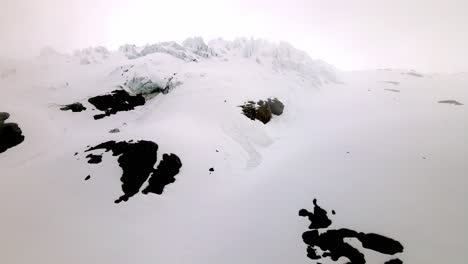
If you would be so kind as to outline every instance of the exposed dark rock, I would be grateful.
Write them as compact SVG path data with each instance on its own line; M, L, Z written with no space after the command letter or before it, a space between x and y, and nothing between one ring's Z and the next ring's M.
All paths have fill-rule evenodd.
M0 112L0 124L4 124L2 123L10 117L10 114L5 112Z
M179 172L182 164L178 156L174 154L163 154L163 157L156 170L154 170L148 181L148 185L142 192L143 194L154 193L159 195L163 193L165 186L174 182L175 182L175 177Z
M91 177L90 175L89 175L85 177L85 181L89 180Z
M104 112L104 114L95 115L93 119L100 119L117 113L121 111L127 111L135 109L136 106L140 106L145 104L145 98L141 95L131 95L124 90L114 90L109 94L101 95L90 98L88 102L95 106L99 110Z
M131 197L138 193L142 185L148 178L153 169L154 164L156 163L158 146L156 143L149 141L138 141L134 143L109 141L90 148L85 152L103 149L107 152L112 150L113 156L119 156L118 162L123 171L121 178L123 195L114 202L119 203L122 201L126 201Z
M308 245L307 252L307 256L314 260L320 260L328 257L335 261L342 257L348 258L350 264L365 264L366 262L364 254L343 240L346 238L355 238L361 242L363 248L369 249L384 254L392 255L403 252L403 246L397 241L378 234L370 233L363 233L348 229L333 229L325 231L318 231L330 226L332 222L328 217L326 211L318 206L314 198L314 212L312 213L303 208L299 212L299 216L307 217L311 222L309 227L310 231L304 232L302 236L304 242ZM398 259L394 259L386 263L391 264L403 263ZM324 253L320 255L317 251L318 247Z
M214 168L210 168L209 170L210 172L214 172Z
M261 100L256 104L258 105L256 109L256 119L260 121L265 124L269 122L271 120L272 114L271 109L269 104Z
M449 104L457 105L458 106L463 105L463 104L455 100L441 100L443 101L438 101L438 103Z
M252 120L255 120L256 116L256 103L251 101L250 101L240 106L238 106L242 108L242 111L245 116Z
M121 131L117 128L110 130L109 133L118 133Z
M73 104L66 105L60 108L60 110L65 111L69 111L69 110L73 112L79 112L84 111L87 109L81 103L77 102L75 103L71 103Z
M253 101L249 101L240 106L242 109L243 114L247 117L252 120L258 120L265 124L269 122L273 115L281 115L284 109L284 105L277 99L276 98L272 99L269 99L266 101L261 100L256 103Z
M305 209L301 209L299 212L299 216L308 217L308 218L311 222L309 229L313 229L326 228L330 226L332 222L328 217L327 215L327 211L323 209L317 205L317 200L315 199L313 200L314 208L314 212L312 213Z
M272 115L280 115L283 113L284 109L284 104L276 98L271 99L270 97L267 102L270 107Z
M403 262L399 259L393 259L391 260L390 260L384 263L385 264L403 264Z
M22 135L22 131L18 125L19 124L13 123L5 123L6 120L10 117L9 113L1 112L0 113L0 153L4 152L8 149L16 146L23 142L25 137Z
M98 164L102 162L102 155L98 155L90 154L85 157L88 158L88 163L91 164Z

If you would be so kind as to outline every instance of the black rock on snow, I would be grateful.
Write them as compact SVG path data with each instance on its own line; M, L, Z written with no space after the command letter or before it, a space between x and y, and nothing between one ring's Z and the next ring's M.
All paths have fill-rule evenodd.
M5 123L5 122L10 116L10 114L5 112L0 112L0 153L4 152L10 148L14 147L20 144L24 141L25 137L22 135L22 131L18 125L19 124L13 123Z

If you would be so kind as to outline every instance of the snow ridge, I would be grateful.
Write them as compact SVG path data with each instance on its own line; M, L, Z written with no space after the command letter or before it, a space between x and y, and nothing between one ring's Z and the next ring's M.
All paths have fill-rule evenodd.
M296 74L301 78L308 80L317 85L330 82L337 82L336 69L332 66L320 60L314 60L305 52L297 49L287 42L274 43L263 39L245 38L240 38L230 41L219 38L212 40L207 43L200 37L195 37L184 40L181 45L174 41L162 42L140 47L133 44L126 44L119 47L117 51L109 51L104 47L92 47L76 51L72 57L72 61L77 61L80 65L85 65L99 63L103 63L114 55L128 59L132 63L131 61L154 54L166 54L171 56L184 62L199 62L205 60L218 60L226 62L231 60L250 59L256 63L263 66L272 68L275 72L285 74L292 73ZM49 48L44 50L41 54L41 57L58 57L59 53Z

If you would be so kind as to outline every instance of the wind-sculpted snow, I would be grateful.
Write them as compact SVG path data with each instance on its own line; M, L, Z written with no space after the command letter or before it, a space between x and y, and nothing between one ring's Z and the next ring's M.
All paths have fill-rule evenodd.
M10 148L14 147L18 145L23 142L25 137L22 134L22 132L18 124L14 123L5 123L6 120L10 117L9 113L4 112L0 112L0 153L4 152Z
M405 75L407 75L415 77L423 78L425 76L421 74L416 72L405 72L400 74Z
M121 111L127 111L135 109L135 107L145 105L145 98L141 95L131 95L124 90L114 90L109 94L101 95L89 98L88 102L93 105L99 110L104 112L104 114L99 114L94 116L94 119L100 119L117 113Z
M400 83L401 82L393 81L379 81L382 83L386 83L395 85L399 85Z
M9 69L0 70L0 79L5 79L16 74L16 69L12 68L7 68Z
M287 42L272 43L262 39L255 39L239 38L232 41L228 41L221 39L212 40L207 45L218 54L234 54L248 58L254 58L259 64L268 63L276 72L295 72L304 78L309 80L318 85L328 82L337 82L336 71L334 67L320 60L314 60L305 52L297 49Z
M385 89L386 91L397 92L397 93L401 91L397 89Z
M118 161L119 165L122 169L123 173L121 177L123 195L114 202L119 203L125 201L132 197L139 192L142 186L149 178L148 186L141 192L145 194L150 193L162 194L165 186L176 181L174 177L178 174L182 164L178 156L174 154L163 154L163 157L156 170L154 166L157 160L157 155L158 145L151 141L142 140L137 142L127 141L118 142L114 141L108 141L93 147L88 148L85 152L90 152L98 150L105 150L105 152L111 151L114 156L119 156ZM90 154L86 157L89 158L88 163L95 164L101 163L103 154L98 155Z
M165 71L163 71L159 65L148 62L143 63L139 63L121 66L114 70L109 76L121 79L120 85L125 87L134 94L149 95L155 95L159 93L166 94L176 87L183 83L178 78L177 73Z
M187 38L181 45L175 42L163 42L139 47L130 44L124 45L119 48L119 52L131 60L143 57L151 54L160 53L166 54L186 62L196 62L200 60L215 58L220 58L226 61L233 57L253 58L257 63L265 65L272 68L275 72L295 72L299 76L310 81L315 85L319 85L324 83L337 81L336 72L334 67L320 60L314 60L305 52L294 48L291 44L284 42L277 44L261 39L255 39L239 38L232 41L228 41L221 39L217 39L210 41L206 44L201 37Z
M92 47L76 51L73 56L69 55L61 54L48 48L41 57L49 59L56 58L53 61L61 59L70 62L78 63L82 65L93 64L105 64L123 60L132 63L132 62L139 63L141 58L152 55L159 54L164 54L176 59L183 64L188 65L202 61L219 62L226 62L240 58L247 58L278 73L291 73L313 85L321 85L325 83L334 82L338 81L336 68L320 60L313 59L305 52L295 48L290 44L285 42L275 43L261 39L245 38L240 38L230 41L219 39L212 40L207 43L200 37L195 37L184 40L182 44L172 41L155 43L139 47L133 44L126 44L119 47L117 51L110 51L103 47ZM139 74L135 77L146 77ZM170 77L168 75L160 77Z
M438 103L445 104L450 104L458 106L463 105L463 104L455 100L440 100L442 101L438 101Z
M73 55L78 58L80 63L80 64L85 65L93 63L99 63L109 58L110 54L110 52L104 47L101 46L97 47L92 47L76 51Z
M182 45L183 47L188 49L194 53L204 58L208 58L213 56L217 56L217 55L214 50L207 45L203 40L201 37L195 37L193 38L189 38L183 41Z
M126 55L128 59L136 59L150 54L157 53L164 53L185 61L194 61L199 57L194 53L189 51L182 46L175 42L171 41L172 42L163 42L145 46L143 48L139 48L133 45L126 45L119 48L120 51L124 53L125 57Z
M118 50L120 52L126 57L129 59L134 59L138 57L139 55L139 50L140 50L136 45L132 44L126 44L121 46L120 46Z
M304 242L308 245L307 252L307 256L312 259L318 261L328 258L334 261L338 261L342 257L347 258L350 264L365 264L366 260L364 254L360 251L343 240L349 238L355 238L361 242L363 248L369 249L383 254L392 255L403 252L403 247L400 242L378 234L358 232L353 230L344 228L338 229L329 229L325 231L319 231L319 229L324 229L329 227L333 222L327 217L327 211L318 206L316 199L313 200L314 211L310 212L305 209L299 210L299 216L307 217L311 223L309 227L310 231L304 232L302 236ZM386 264L393 264L402 263L402 261L395 258L386 262ZM320 248L320 252L316 251Z

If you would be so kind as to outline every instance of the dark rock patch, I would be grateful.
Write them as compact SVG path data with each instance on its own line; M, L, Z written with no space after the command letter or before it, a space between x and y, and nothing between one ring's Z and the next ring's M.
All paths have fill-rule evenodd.
M249 101L240 106L242 109L243 114L247 117L252 120L258 120L265 124L269 122L273 115L281 115L284 110L284 104L276 98L265 100L261 100L257 102Z
M271 120L272 114L271 108L269 104L261 100L258 102L257 103L256 114L255 118L265 124L269 122Z
M8 149L16 146L20 144L24 141L25 137L22 135L22 131L18 125L19 124L13 123L5 123L6 120L10 117L9 113L1 112L0 113L0 153L4 152Z
M214 172L214 168L210 168L209 170L210 172Z
M329 229L325 231L318 231L330 226L332 222L328 217L326 211L317 205L315 198L314 200L314 213L310 212L305 209L299 211L299 216L307 217L311 222L309 227L310 231L304 232L302 236L304 242L308 245L307 252L307 256L314 260L322 260L326 258L330 258L335 261L342 257L348 258L350 264L365 264L366 262L364 254L343 240L346 238L356 238L362 243L362 247L368 249L384 254L391 255L403 252L403 246L397 241L381 235L372 233L363 233L348 229ZM385 262L389 264L394 264L403 263L398 258ZM317 252L318 247L323 253L321 254Z
M154 164L156 163L158 146L156 143L149 141L145 141L141 140L134 143L110 141L99 144L86 150L85 152L103 149L107 152L112 150L113 156L119 156L118 162L123 171L121 178L123 195L114 202L119 203L122 201L128 201L128 199L138 193L142 185L145 183L153 169Z
M396 92L400 92L400 90L394 89L384 89L387 91Z
M306 217L308 217L309 221L311 221L311 223L309 227L309 229L316 229L325 228L329 227L332 223L332 221L328 218L327 213L327 211L318 206L315 198L313 201L314 206L314 210L313 213L308 211L305 209L301 209L299 212L299 216Z
M90 154L85 157L88 158L88 163L91 164L98 164L102 162L102 155L98 155Z
M59 109L63 111L81 112L86 110L86 106L85 108L81 103L78 102L67 105L65 105Z
M463 104L455 100L441 100L443 101L438 101L438 103L446 104L450 104L458 106L463 105Z
M247 101L249 102L244 103L244 105L238 106L242 108L242 111L245 116L252 120L255 120L256 118L256 103L252 101Z
M5 120L6 121L10 116L10 114L5 112L0 112L0 124L3 124Z
M274 115L280 115L283 113L284 109L284 104L276 98L271 99L271 98L267 100L268 105L270 106L271 112Z
M89 175L85 177L85 181L87 181L92 177Z
M403 262L399 259L393 259L391 260L390 260L384 263L385 264L403 264Z
M158 166L156 170L154 170L148 181L148 185L142 192L143 194L154 193L160 195L162 194L166 185L170 184L175 182L175 177L179 172L182 164L178 156L174 154L163 154L162 159Z
M94 115L94 119L100 119L117 113L121 111L129 111L135 109L135 107L145 105L145 98L141 95L131 95L124 90L113 90L110 94L100 95L91 98L87 101L105 114Z
M118 133L121 131L117 128L110 130L109 133Z

